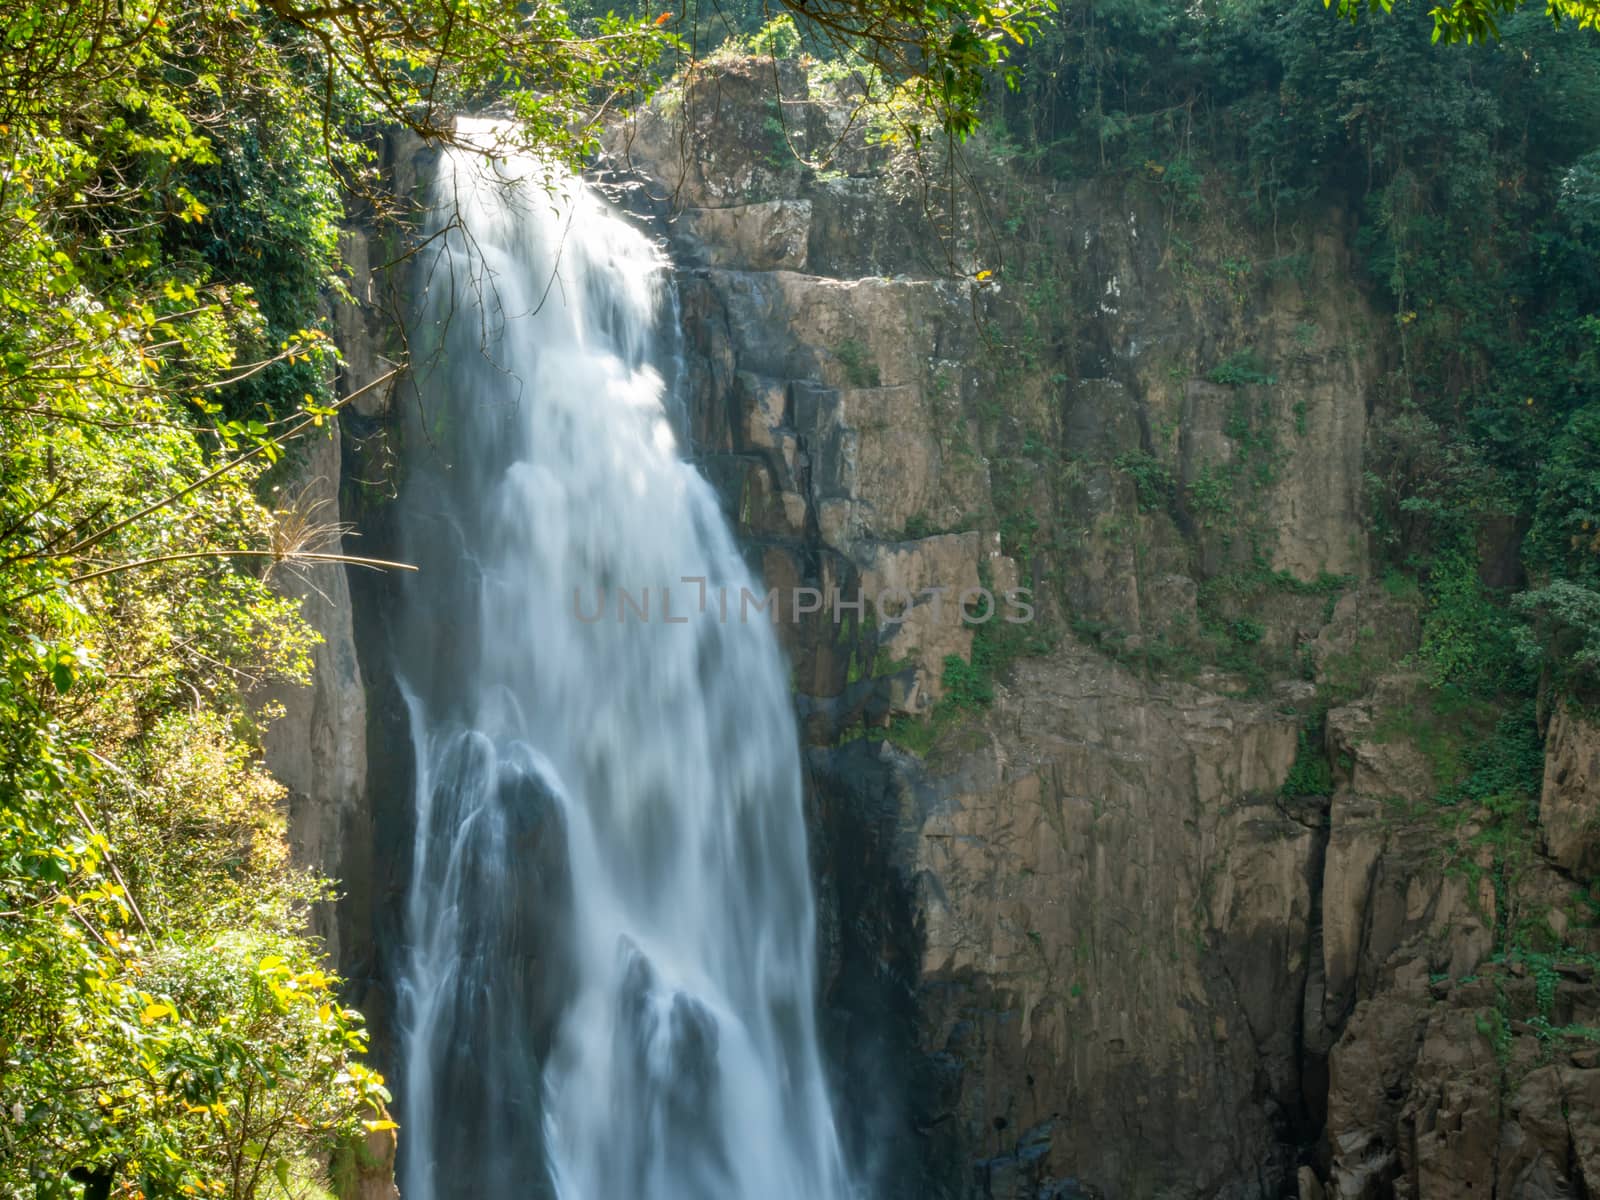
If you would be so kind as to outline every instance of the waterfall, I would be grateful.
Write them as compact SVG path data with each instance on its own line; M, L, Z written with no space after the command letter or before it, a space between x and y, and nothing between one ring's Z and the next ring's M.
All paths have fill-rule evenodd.
M671 294L663 256L583 184L515 154L494 162L451 150L438 170L411 334L418 390L406 434L411 467L400 508L402 544L423 570L405 588L394 640L416 757L416 841L405 921L409 959L401 985L403 1194L410 1200L552 1196L562 1200L841 1200L849 1193L817 1045L814 926L796 736L784 668L768 616L738 610L742 588L754 588L709 486L680 455L662 370L673 359L657 328ZM462 128L485 139L495 128L482 121Z

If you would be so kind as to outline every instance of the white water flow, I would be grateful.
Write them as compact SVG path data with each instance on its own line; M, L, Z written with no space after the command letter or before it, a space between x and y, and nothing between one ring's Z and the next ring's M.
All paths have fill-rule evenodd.
M656 328L669 300L667 266L655 248L579 181L565 180L552 198L540 165L516 157L490 168L466 153L445 154L432 200L434 239L420 265L425 291L413 329L413 352L424 360L408 454L419 463L402 502L403 539L424 570L408 588L396 646L417 754L417 834L407 918L410 961L401 989L403 1193L408 1200L549 1196L567 1200L835 1200L849 1192L817 1044L814 928L797 748L786 675L767 616L719 621L716 589L753 586L709 486L680 456L667 410ZM619 622L619 588L637 600L649 588L649 620L630 607ZM670 623L661 610L662 587L672 586Z

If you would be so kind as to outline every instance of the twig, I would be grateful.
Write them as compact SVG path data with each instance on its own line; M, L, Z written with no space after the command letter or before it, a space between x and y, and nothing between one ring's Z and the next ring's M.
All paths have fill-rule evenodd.
M378 569L419 570L415 565L393 561L332 553L298 552L286 552L274 550L242 550L213 549L174 553L115 564L64 580L65 585L70 586L124 571L169 562L205 558L261 557L292 563L304 561L348 564Z
M145 936L153 941L154 937L131 890L128 886L108 848L105 852L105 861L110 868ZM73 798L71 802L75 811L92 836L100 836L94 824L77 800ZM93 751L89 751L90 756L110 768L126 776L126 772L118 765L107 760Z

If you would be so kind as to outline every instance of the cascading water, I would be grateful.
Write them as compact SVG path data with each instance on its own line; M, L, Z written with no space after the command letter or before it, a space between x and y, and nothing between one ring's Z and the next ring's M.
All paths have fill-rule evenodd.
M750 581L708 484L678 455L654 342L669 276L657 250L577 180L550 181L535 161L448 152L440 164L412 347L422 366L410 439L416 467L402 503L403 541L422 571L409 588L397 634L398 668L410 708L417 767L415 855L407 915L410 962L402 983L404 1195L410 1200L553 1195L562 1200L836 1200L848 1192L815 1030L814 930L796 738L783 667L767 617L718 605L719 588L736 598ZM492 125L463 125L485 139Z

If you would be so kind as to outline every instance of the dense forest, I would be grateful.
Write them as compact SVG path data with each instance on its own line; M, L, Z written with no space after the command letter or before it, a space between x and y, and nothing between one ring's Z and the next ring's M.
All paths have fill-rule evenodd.
M277 785L258 759L269 684L305 678L312 634L273 583L301 564L345 560L338 516L305 505L281 479L337 410L327 302L341 293L340 223L378 203L374 139L393 125L448 140L451 114L499 104L541 151L581 164L602 124L717 47L841 60L914 119L903 130L980 136L1025 175L1070 181L1108 173L1142 181L1180 219L1215 204L1237 205L1264 231L1350 223L1366 280L1398 347L1368 480L1373 539L1391 580L1426 597L1421 659L1440 698L1485 730L1439 802L1469 807L1496 829L1520 829L1540 789L1542 714L1555 700L1600 698L1600 38L1587 0L1338 13L1313 0L1097 0L1046 6L699 3L681 12L441 1L391 6L89 0L65 6L9 1L0 12L0 969L0 1195L22 1197L313 1195L327 1152L363 1130L390 1128L383 1079L363 1063L367 1035L306 929L306 910L334 887L289 862ZM1291 249L1259 270L1304 269Z

